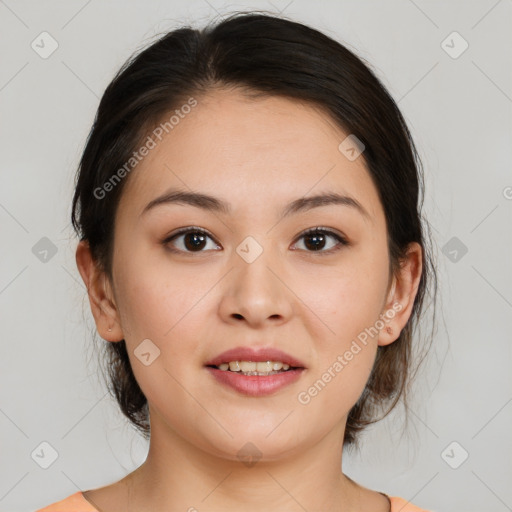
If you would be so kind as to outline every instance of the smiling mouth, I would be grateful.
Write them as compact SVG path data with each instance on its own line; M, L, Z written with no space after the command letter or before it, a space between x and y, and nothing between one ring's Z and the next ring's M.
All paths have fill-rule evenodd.
M231 361L217 365L208 365L208 367L220 370L220 371L238 373L239 375L252 376L268 376L283 373L302 368L290 366L291 365L277 361L267 361L263 362L245 361Z

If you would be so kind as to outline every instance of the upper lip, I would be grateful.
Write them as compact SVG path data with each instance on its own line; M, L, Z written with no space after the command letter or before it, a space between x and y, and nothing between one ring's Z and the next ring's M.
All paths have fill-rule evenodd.
M250 361L255 362L278 361L289 365L292 367L305 368L305 365L298 359L280 350L271 347L256 349L249 347L237 347L223 352L205 363L206 366L218 366L223 363L227 363L233 361Z

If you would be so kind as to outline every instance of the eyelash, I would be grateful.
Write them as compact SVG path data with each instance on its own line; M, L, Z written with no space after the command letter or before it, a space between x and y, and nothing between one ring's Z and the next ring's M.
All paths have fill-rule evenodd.
M308 251L307 249L305 252L322 255L328 255L338 251L343 247L351 244L342 236L326 228L320 227L316 227L314 228L310 228L299 235L295 243L305 237L315 235L326 235L334 238L339 242L337 246L328 250ZM208 236L210 238L218 245L212 235L207 231L202 228L192 226L190 227L182 228L166 238L161 242L169 251L177 253L194 254L204 252L204 250L196 251L184 251L180 249L171 248L168 244L175 239L182 235L190 233L196 233Z

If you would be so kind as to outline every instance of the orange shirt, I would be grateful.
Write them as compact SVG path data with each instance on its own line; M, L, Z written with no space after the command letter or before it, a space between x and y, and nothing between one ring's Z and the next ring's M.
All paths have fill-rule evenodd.
M79 491L62 500L49 505L46 507L38 510L35 512L99 512L85 498L82 493ZM419 508L402 498L396 497L389 497L391 504L391 512L429 512Z

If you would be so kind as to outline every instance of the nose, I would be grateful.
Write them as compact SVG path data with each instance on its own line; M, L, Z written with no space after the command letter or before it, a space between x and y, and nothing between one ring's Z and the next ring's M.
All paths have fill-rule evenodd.
M294 295L290 287L291 276L287 275L279 258L270 248L266 248L255 260L241 256L238 252L233 254L233 268L223 281L223 291L219 311L224 321L233 323L244 321L254 328L260 328L268 324L276 325L287 322L292 317Z

